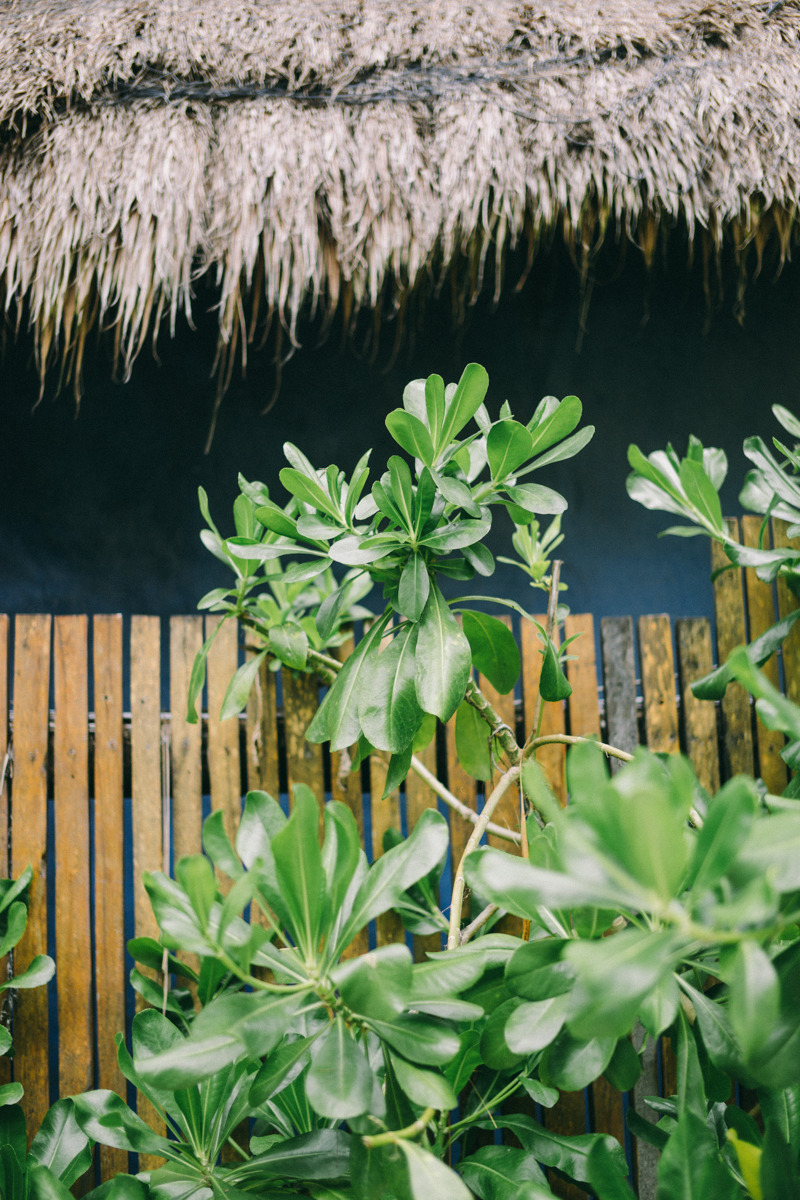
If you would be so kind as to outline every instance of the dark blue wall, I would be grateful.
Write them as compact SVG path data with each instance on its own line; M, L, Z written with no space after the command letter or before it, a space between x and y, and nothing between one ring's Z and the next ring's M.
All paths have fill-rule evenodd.
M212 302L206 292L197 297L198 332L182 327L173 343L164 332L159 345L161 366L143 351L129 384L114 385L105 342L88 358L83 402L77 419L71 394L51 394L32 412L39 391L28 337L9 342L0 379L0 611L171 613L192 611L199 595L225 581L224 569L200 546L196 485L207 488L218 523L228 531L237 473L275 483L285 439L298 443L318 466L334 461L349 470L365 447L374 442L373 464L380 468L394 447L383 426L387 412L399 404L405 381L435 371L455 380L466 361L481 361L490 373L489 409L494 413L506 397L524 421L542 395L577 393L598 434L578 458L542 472L541 480L565 492L570 506L564 520L564 573L573 610L605 615L669 611L674 617L711 612L707 541L656 540L656 532L671 521L631 503L625 494L626 447L633 439L647 452L673 439L682 450L689 432L727 449L732 476L723 493L726 511L738 511L736 497L746 463L740 448L746 434L778 432L768 408L775 400L800 412L800 271L789 266L775 283L764 275L749 287L744 328L732 316L736 279L726 277L727 293L708 330L700 271L686 272L685 251L677 246L648 282L636 254L617 272L612 254L601 268L611 281L595 287L582 352L576 353L578 282L574 268L561 250L542 258L519 296L509 288L495 312L486 298L468 311L465 326L454 329L449 295L428 304L412 339L386 374L395 326L385 322L375 362L341 346L340 329L317 349L314 330L306 330L304 348L286 365L280 399L267 417L258 415L272 392L274 370L267 354L251 356L247 382L236 377L223 403L211 453L203 453L215 390L209 374L215 351L215 315L200 311ZM483 588L526 601L524 577L502 567ZM502 513L492 534L494 550L508 553L509 523ZM368 331L366 315L356 345ZM650 320L642 323L646 296Z

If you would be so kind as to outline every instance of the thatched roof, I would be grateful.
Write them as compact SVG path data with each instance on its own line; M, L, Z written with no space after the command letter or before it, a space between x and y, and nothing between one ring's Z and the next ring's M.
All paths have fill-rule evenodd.
M58 355L78 380L86 332L96 322L115 327L118 352L126 370L163 317L191 312L194 280L210 271L219 283L222 367L272 313L285 350L295 342L303 305L343 306L346 322L365 304L396 312L420 278L440 283L451 261L466 254L470 292L480 289L487 254L496 260L495 288L501 287L504 246L526 236L532 256L543 232L560 226L584 275L607 233L630 237L650 260L660 224L679 222L718 245L728 230L740 258L751 240L759 255L772 230L786 255L800 191L800 2L788 0L360 0L0 0L0 300L35 327L41 370Z

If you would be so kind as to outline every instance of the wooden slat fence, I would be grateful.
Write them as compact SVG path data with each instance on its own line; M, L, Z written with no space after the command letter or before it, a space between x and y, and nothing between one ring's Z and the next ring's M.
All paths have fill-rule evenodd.
M126 983L125 937L158 934L140 879L143 870L168 868L180 854L199 852L203 813L219 808L233 837L246 789L264 788L288 803L289 784L304 781L322 798L333 796L351 806L370 859L381 855L386 828L411 830L425 808L438 803L429 788L412 773L403 791L381 801L387 765L378 754L353 773L346 757L305 743L303 734L320 697L315 680L263 668L244 717L219 722L221 698L236 665L254 650L232 624L216 642L208 660L207 711L197 726L185 722L185 700L193 657L216 618L194 616L154 617L17 615L12 621L0 614L0 765L11 757L13 768L0 793L0 866L17 876L29 862L35 868L27 933L14 954L17 972L37 953L54 952L58 966L52 1007L46 989L18 993L13 1005L16 1058L0 1060L3 1081L12 1073L24 1083L29 1130L35 1131L49 1104L59 1095L98 1085L127 1093L116 1063L114 1035L132 1019L135 997ZM671 619L665 616L604 618L598 631L590 613L569 616L564 635L581 634L567 671L574 691L568 703L544 705L541 731L598 735L629 751L640 743L665 753L686 752L705 788L712 791L735 771L756 769L776 792L787 782L780 737L762 728L741 688L731 688L721 705L697 702L688 685L747 636L753 637L798 603L789 592L762 584L752 571L725 571L714 584L716 648L709 618ZM655 1048L650 1048L642 1081L624 1102L602 1079L586 1092L569 1095L542 1119L567 1134L602 1129L625 1141L624 1105L657 1090ZM520 632L523 669L517 696L497 696L486 681L480 681L501 715L523 739L532 728L541 659L533 625L523 621ZM486 792L459 767L452 720L421 757L466 805L479 812ZM800 631L767 669L786 694L800 700ZM397 918L389 913L351 949L353 954L406 936ZM565 804L564 747L550 746L540 757L553 788ZM451 813L452 871L460 857L471 827ZM168 637L170 713L161 711L161 636ZM651 1195L656 1159L645 1150L637 1166L641 1196ZM128 1165L123 1152L102 1150L97 1165L102 1180ZM411 940L416 959L442 944L437 935ZM494 820L517 828L519 816L513 800ZM664 1052L661 1089L674 1090L674 1067ZM743 534L748 543L758 538L758 522L744 517ZM139 1112L157 1127L157 1116L140 1096ZM774 544L786 542L785 524L775 521ZM582 1194L554 1180L564 1196Z

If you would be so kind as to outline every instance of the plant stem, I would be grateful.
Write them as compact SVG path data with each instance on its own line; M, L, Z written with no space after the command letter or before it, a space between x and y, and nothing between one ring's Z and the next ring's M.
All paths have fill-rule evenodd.
M521 754L514 732L505 724L475 683L470 678L465 693L465 699L477 709L490 726L492 731L492 736L496 737L512 764L516 764L519 760Z
M552 564L550 593L549 597L546 624L546 633L548 638L552 643L557 623L557 606L560 576L560 571L563 564L563 560L554 560ZM537 688L537 697L531 729L535 731L534 741L538 740L544 712L544 702L540 692Z
M626 762L633 762L634 755L605 743L599 742L595 739L576 735L556 734L547 734L534 739L525 747L526 751L533 751L540 746L553 743L573 745L589 741L593 742L607 755L618 758Z
M424 780L435 794L457 813L476 826L480 819L477 813L456 798L417 757L412 755L410 768ZM520 834L489 822L486 828L489 833L508 841L519 844L521 838Z
M423 1132L435 1115L435 1108L426 1108L419 1118L412 1124L399 1131L388 1131L382 1134L362 1136L362 1141L365 1147L370 1149L399 1142L400 1140L412 1138Z
M456 948L459 943L461 916L465 883L464 876L464 867L467 858L479 844L481 839L489 824L490 819L501 799L511 785L520 777L520 766L515 763L501 778L488 799L462 854L453 884L451 906L450 923L447 946L448 950Z
M498 909L498 905L494 903L489 903L474 920L461 931L459 942L460 946L466 944L471 938L494 914Z

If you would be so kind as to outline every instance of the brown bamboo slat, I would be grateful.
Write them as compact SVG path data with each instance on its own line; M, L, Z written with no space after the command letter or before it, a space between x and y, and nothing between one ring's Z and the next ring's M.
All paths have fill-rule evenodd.
M2 773L8 748L9 716L8 702L9 640L9 620L7 615L0 613L0 773ZM10 780L3 777L0 781L0 877L8 878L10 870L8 849ZM0 1058L0 1086L11 1081L11 1059L6 1055ZM7 978L8 958L0 958L0 979Z
M676 621L676 635L685 749L700 783L712 796L720 787L720 778L716 705L711 701L698 700L692 694L690 685L713 670L710 620L706 618L687 618Z
M222 810L228 836L234 843L241 813L241 774L239 740L239 721L237 715L220 722L219 716L228 686L238 667L238 624L230 619L225 623L212 644L207 661L208 715L208 733L207 754L212 810ZM209 615L205 619L205 638L209 637L221 618Z
M436 797L430 788L415 772L410 771L406 779L406 816L409 835L425 810L438 807ZM419 935L414 937L414 957L417 962L427 961L427 951L438 951L442 949L441 935L437 932L429 935ZM416 755L426 767L435 775L437 771L436 737L423 751Z
M201 724L188 725L186 718L189 683L193 662L203 643L203 620L201 616L176 616L170 618L170 651L171 767L172 819L175 863L185 855L199 854L201 850L202 802Z
M298 783L307 784L318 799L321 815L324 807L324 778L322 745L309 743L304 735L317 709L319 701L319 681L315 675L303 674L283 668L281 672L282 678L285 738L290 800L292 804L292 786Z
M605 709L608 742L612 745L629 753L634 753L639 743L639 736L636 697L636 685L633 623L630 617L608 618L601 620L601 636L603 667ZM609 759L612 775L623 766L621 759Z
M638 621L639 650L647 745L651 751L671 754L680 752L672 640L669 616L663 615L642 616Z
M389 756L377 753L370 755L369 764L371 798L372 844L373 862L383 855L383 836L387 829L392 828L400 831L401 827L399 791L394 791L385 799L381 799L385 787ZM378 947L405 939L402 920L391 910L378 917L376 922Z
M750 703L748 695L737 682L728 687L721 706L722 710L724 741L724 769L727 777L740 773L754 773L754 761ZM714 582L714 592L718 664L724 663L733 648L744 643L746 639L741 569L735 568L723 572ZM720 544L712 540L711 547L712 570L731 565ZM727 522L731 535L738 537L738 519L728 517Z
M787 783L787 767L779 755L786 741L781 732L768 730L756 713L756 738L758 754L758 772L772 794L780 795ZM753 567L744 571L749 625L749 641L753 641L773 625L776 619L772 586L759 580ZM757 547L762 518L746 514L741 520L744 545ZM776 688L780 687L778 656L774 654L762 669ZM765 545L769 546L769 530L767 530Z
M445 726L448 788L459 800L473 810L477 812L477 783L462 767L457 757L455 739L455 723L456 719L455 714ZM470 821L453 812L450 815L452 877L454 877L472 831L474 827ZM462 916L468 920L470 909L470 898L467 890L462 907Z
M95 724L94 777L95 939L98 1085L116 1092L126 1099L126 1082L118 1067L114 1035L125 1027L123 795L122 616L118 614L93 616L93 668ZM128 1168L127 1152L101 1146L99 1150L102 1182Z
M277 716L277 676L263 661L248 701L246 717L247 751L247 777L249 790L263 790L277 800L280 791ZM247 658L256 651L246 650ZM248 631L248 641L253 637L252 632Z
M515 732L516 728L516 716L513 690L505 695L501 695L483 675L478 676L478 686L501 720ZM513 787L508 789L495 810L492 820L496 824L511 830L518 830L520 826L519 788ZM491 791L498 782L508 765L504 759L500 766L495 770L491 781L486 784L486 797L490 795ZM505 850L509 850L509 843L491 835L488 839L490 845ZM498 618L511 629L511 622L509 615Z
M541 652L542 644L536 627L531 621L521 620L521 631L522 684L524 719L524 730L526 739L531 736L537 708L539 681L543 659ZM541 764L551 788L562 804L566 805L565 757L566 746L557 744L542 746L536 753L537 761ZM563 734L565 730L565 711L563 702L545 702L541 716L540 734ZM546 616L539 615L535 618L541 625L546 626ZM559 645L559 637L557 629L553 641Z
M93 1007L91 990L90 855L88 776L88 623L86 615L55 617L54 630L55 735L54 740L54 796L56 871L56 946L58 958L59 1090L67 1095L89 1090L93 1080Z
M793 628L783 643L781 651L783 665L786 695L796 703L800 703L800 620ZM782 619L797 607L800 601L788 587L783 579L779 577L777 583L778 605L779 615ZM787 535L788 522L773 518L772 523L773 546L778 547L790 547L800 549L800 538L789 539Z
M593 617L589 614L569 614L564 625L564 640L580 635L567 652L576 656L575 661L567 662L567 676L572 688L572 694L568 699L570 733L574 735L599 737L601 729L598 696Z
M30 865L34 873L31 889L26 932L15 950L14 962L16 974L21 973L36 955L47 953L46 851L47 847L47 777L51 617L39 614L15 616L14 692L14 741L15 763L12 798L14 824L12 846L12 876L16 878ZM47 989L42 987L18 992L16 1006L15 1077L24 1081L25 1092L22 1102L30 1138L38 1128L49 1106L48 1031Z
M331 754L331 799L346 804L353 814L358 829L360 841L364 846L364 818L360 769L351 770L350 766L357 747L353 745L348 752L335 752ZM367 952L369 947L368 928L363 928L346 950L343 957L348 958L357 956ZM354 649L354 642L351 638L334 652L339 661L344 662Z
M133 863L134 885L134 924L136 936L158 938L160 932L142 881L143 872L162 870L161 693L160 618L152 616L132 616L131 621L130 667ZM158 1133L165 1134L165 1124L147 1098L137 1092L137 1109L139 1116ZM159 1157L139 1155L140 1170L154 1170L165 1161ZM137 1008L145 1004L137 994Z

